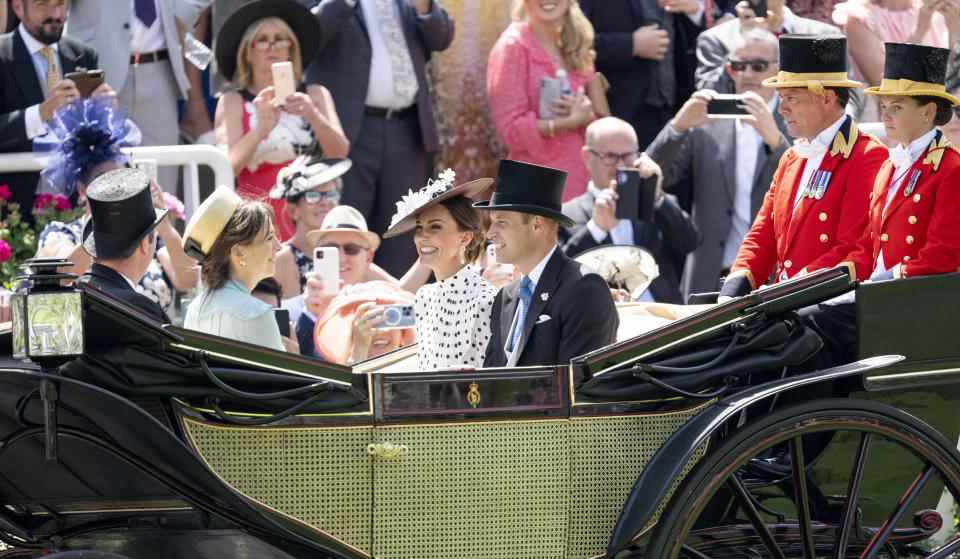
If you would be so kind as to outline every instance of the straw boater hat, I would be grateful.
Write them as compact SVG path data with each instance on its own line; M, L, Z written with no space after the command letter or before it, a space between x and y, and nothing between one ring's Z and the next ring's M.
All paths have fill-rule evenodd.
M276 183L269 193L270 199L291 199L318 186L335 180L345 174L352 166L352 161L348 159L342 159L322 158L314 156L301 156L278 173Z
M487 202L474 203L474 207L480 210L491 210L512 211L543 216L556 220L566 227L572 227L574 222L562 213L562 199L567 173L560 170L528 163L509 160L501 160L492 198Z
M242 38L249 26L261 19L269 17L277 17L285 21L299 41L303 68L307 67L319 48L321 35L319 23L310 10L295 0L255 0L236 9L224 23L215 40L214 50L218 69L227 80L233 80L236 71L238 51Z
M437 179L430 179L427 185L416 192L410 191L397 203L397 212L392 218L390 227L384 234L384 238L389 238L397 236L412 230L416 223L416 217L428 209L442 202L459 196L474 199L487 190L494 181L488 178L477 179L460 185L455 185L455 172L451 169L447 169L441 173Z
M306 234L308 246L318 246L329 233L350 233L362 238L368 243L371 251L376 251L380 244L380 237L368 229L366 221L362 214L354 208L349 206L337 206L330 210L322 222L320 229L314 230Z
M219 187L200 205L187 225L183 237L183 247L186 254L199 261L203 260L209 252L220 235L242 200L236 193L226 187Z
M168 210L154 208L150 189L151 179L139 169L122 168L110 171L99 176L87 188L86 195L90 205L91 217L85 224L82 234L82 245L85 251L94 258L107 259L118 258L157 227L167 214Z
M950 51L946 49L913 44L893 43L886 43L884 76L879 86L870 87L865 90L866 94L882 96L929 96L945 99L955 106L960 104L960 99L946 92L945 81Z
M763 86L774 88L793 88L804 87L816 94L821 95L825 88L862 88L863 84L848 78L847 70L846 37L838 36L783 35L779 37L780 59L780 70L777 75L763 80Z

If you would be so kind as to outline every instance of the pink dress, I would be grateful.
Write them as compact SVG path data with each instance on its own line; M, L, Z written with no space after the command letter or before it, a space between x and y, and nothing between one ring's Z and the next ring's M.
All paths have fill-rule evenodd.
M537 129L540 78L556 76L557 67L536 40L527 23L514 21L500 36L489 55L487 70L487 94L493 120L499 136L508 149L507 158L565 170L568 174L563 199L567 201L585 192L590 177L581 155L584 144L585 128L558 132L552 138L541 136ZM593 71L584 73L567 70L572 90L584 87L593 75Z

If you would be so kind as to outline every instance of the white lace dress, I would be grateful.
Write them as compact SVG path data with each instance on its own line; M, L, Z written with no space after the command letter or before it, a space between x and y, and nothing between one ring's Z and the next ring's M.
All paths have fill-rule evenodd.
M420 370L430 370L467 367L482 368L486 348L491 336L490 325L491 309L498 290L481 277L473 267L467 265L450 278L421 287L416 293L414 305L418 348L418 364Z

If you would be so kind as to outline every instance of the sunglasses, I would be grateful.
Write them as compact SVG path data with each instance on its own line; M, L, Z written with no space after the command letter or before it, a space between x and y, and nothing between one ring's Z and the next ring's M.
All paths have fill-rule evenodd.
M730 60L731 68L736 72L744 72L748 67L755 73L759 73L767 71L772 61L762 60L756 59L758 60L745 60L741 61L737 60Z
M267 51L272 48L281 49L286 49L290 47L293 42L287 38L275 37L272 39L264 37L254 40L252 43L253 48L258 51Z
M628 166L632 166L639 155L640 151L634 151L622 153L600 152L589 148L590 153L601 160L608 165L615 165L622 162L624 164Z
M334 243L328 243L326 244L318 245L318 247L327 248L337 248L349 256L355 256L368 250L368 248L359 244L353 243L348 243L341 245Z
M301 194L301 198L308 204L316 204L322 201L328 201L337 204L341 198L341 194L338 190L324 191L315 191L311 190Z

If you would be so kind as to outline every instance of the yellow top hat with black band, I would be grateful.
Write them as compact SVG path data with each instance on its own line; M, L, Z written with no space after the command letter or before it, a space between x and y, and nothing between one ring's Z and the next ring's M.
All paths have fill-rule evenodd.
M846 38L840 36L783 35L779 37L780 55L780 70L777 75L766 79L762 82L765 87L778 88L805 88L821 96L826 88L863 88L862 83L849 79L847 71L847 61Z
M240 197L231 189L219 186L198 208L186 226L183 238L183 248L187 255L198 261L202 261L211 249L242 201Z
M866 94L885 96L927 96L945 99L955 106L960 104L960 99L946 92L945 81L950 50L946 49L913 44L895 43L885 43L886 50L884 75L880 86L870 87L865 90Z

